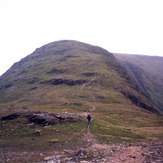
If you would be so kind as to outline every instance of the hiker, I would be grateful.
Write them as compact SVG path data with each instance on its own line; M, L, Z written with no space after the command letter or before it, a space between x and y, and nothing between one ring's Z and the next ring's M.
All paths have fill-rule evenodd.
M90 117L92 116L88 114L87 118L88 122L88 125L90 125L92 117Z

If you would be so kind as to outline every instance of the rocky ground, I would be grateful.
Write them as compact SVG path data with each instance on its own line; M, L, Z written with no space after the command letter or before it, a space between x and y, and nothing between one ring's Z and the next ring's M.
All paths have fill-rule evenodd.
M86 148L79 148L77 151L73 150L55 151L50 151L46 153L32 152L8 152L6 153L1 150L0 151L0 162L32 162L34 161L29 161L35 158L40 157L40 163L59 163L63 162L74 163L78 162L83 163L95 163L99 162L108 163L140 163L162 163L163 161L163 142L146 142L144 143L122 144L114 144L108 145L94 144Z
M97 138L92 134L90 130L90 126L88 125L87 131L82 138L87 145L83 148L80 147L76 150L69 149L65 149L61 151L56 150L43 152L39 151L35 152L26 152L28 151L20 152L15 152L3 151L3 149L0 149L0 162L4 163L5 161L10 163L15 162L19 163L20 162L27 162L50 163L60 163L65 162L70 163L74 163L78 162L83 163L97 163L101 162L106 163L163 163L163 142L148 142L126 143L126 142L114 144L99 144ZM2 117L1 120L5 122L6 121L12 120L19 117L23 117L27 119L30 123L32 122L38 124L44 125L44 126L56 123L64 122L68 122L79 121L82 116L87 117L88 111L80 115L74 114L65 113L60 115L46 112L41 112L29 112L19 113L19 112L7 115ZM94 107L91 108L95 109ZM32 161L37 160L39 161Z
M0 151L0 162L5 163L3 162L8 162L10 163L15 162L19 163L20 162L33 162L33 160L38 160L39 157L39 161L35 161L35 162L42 163L65 163L63 162L70 163L97 163L101 162L106 163L162 163L163 161L163 142L148 142L130 143L108 144L110 145L104 144L98 144L98 140L96 138L90 131L90 126L88 126L88 128L87 132L83 137L82 139L86 142L87 142L87 146L84 148L80 148L80 147L76 150L68 149L64 149L63 151L59 151L35 152L4 152L1 148Z

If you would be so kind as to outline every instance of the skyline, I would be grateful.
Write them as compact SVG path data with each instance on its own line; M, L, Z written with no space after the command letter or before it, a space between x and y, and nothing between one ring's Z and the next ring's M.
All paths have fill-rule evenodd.
M56 1L58 0L34 0L36 1L28 0L29 1L21 0L0 0L0 20L1 24L0 29L0 58L0 76L16 62L30 54L36 49L50 42L61 40L75 40L93 45L99 46L111 52L116 53L138 54L142 55L163 56L163 48L162 44L163 40L163 25L162 21L163 9L163 1L159 0L124 0L123 2L119 0L105 0L101 1L97 0L77 0L79 1L71 0L68 1L64 0Z

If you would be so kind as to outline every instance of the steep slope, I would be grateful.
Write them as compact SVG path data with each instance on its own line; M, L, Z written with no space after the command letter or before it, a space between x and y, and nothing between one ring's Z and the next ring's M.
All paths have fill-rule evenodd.
M101 48L74 41L60 41L58 42L50 43L38 49L30 55L23 59L19 62L14 64L0 79L0 102L14 102L31 105L49 105L61 107L66 103L80 103L78 107L84 109L91 106L93 102L105 103L115 105L122 103L128 104L127 98L136 105L153 112L157 112L150 103L141 90L131 78L123 67L119 65L112 54Z
M137 82L137 83L154 105L162 111L163 111L163 57L152 56L134 55L118 54L114 54L115 56L119 61L128 71L134 78Z

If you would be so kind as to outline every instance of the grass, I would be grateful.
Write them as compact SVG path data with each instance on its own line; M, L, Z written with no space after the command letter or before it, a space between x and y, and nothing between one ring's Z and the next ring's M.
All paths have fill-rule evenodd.
M75 48L68 51L69 52L63 51L63 54L55 54L55 52L64 50L64 47L60 45L58 49L50 44L39 55L35 60L31 58L35 56L30 56L23 60L21 65L17 64L5 75L0 78L0 87L2 87L9 81L13 83L12 87L6 89L2 88L0 92L0 114L1 116L19 111L37 110L57 113L68 112L79 114L86 112L89 112L90 108L95 107L95 110L90 113L93 117L91 128L91 133L95 135L100 143L107 143L127 141L146 141L163 140L163 128L162 130L163 121L162 117L136 106L120 92L127 91L132 95L140 98L140 100L150 106L150 101L137 90L135 88L135 83L130 81L127 76L123 78L124 70L118 69L121 67L109 56L107 57L101 54L91 53L87 45L75 44ZM69 149L75 149L87 146L86 141L82 138L87 132L87 124L85 119L75 123L66 123L53 125L48 127L44 127L35 125L29 126L25 119L16 119L6 123L0 122L0 147L5 151L45 151ZM58 85L43 84L42 82L54 78L70 79L73 80L84 79L89 81L82 90L82 85L69 86L64 84ZM46 73L55 68L65 70L64 73ZM26 81L35 77L39 80L31 84ZM84 76L83 73L95 73L95 76ZM34 134L36 130L41 130L41 135ZM66 47L71 47L72 42L65 45ZM70 55L79 57L68 57ZM37 55L38 51L33 54ZM31 90L34 86L36 89ZM26 73L22 71L26 69ZM23 107L27 107L27 109L23 109ZM8 110L12 106L14 107Z
M74 149L78 147L78 146L82 146L84 145L82 139L81 140L82 135L86 132L86 122L83 120L78 122L58 124L47 127L40 126L33 124L35 125L28 125L25 119L21 119L19 118L6 123L1 122L0 125L0 138L1 142L0 144L1 148L2 148L7 151L13 149L15 150L13 151L46 151L54 149L57 150L70 149ZM37 131L35 130L40 130L40 134L34 133ZM54 142L55 139L55 144Z
M115 56L120 62L128 71L128 73L134 77L136 79L137 83L149 97L153 104L162 111L163 106L162 93L163 92L162 83L163 79L162 74L162 67L163 57L146 56L134 55L116 54L114 54Z
M159 140L163 140L163 135L162 137L163 132L163 128L161 126L163 123L163 119L154 114L150 115L150 113L146 112L139 111L135 109L136 110L129 108L119 108L115 109L114 107L106 108L103 107L103 110L96 110L94 114L94 119L92 123L91 130L93 134L98 136L99 140L100 141L110 143L108 142L125 141L149 141L154 140L152 141ZM161 130L157 130L158 127Z

